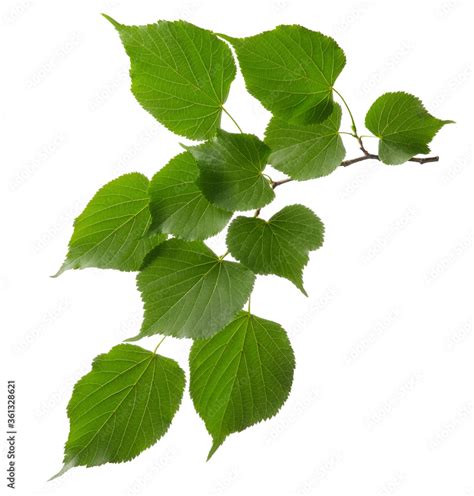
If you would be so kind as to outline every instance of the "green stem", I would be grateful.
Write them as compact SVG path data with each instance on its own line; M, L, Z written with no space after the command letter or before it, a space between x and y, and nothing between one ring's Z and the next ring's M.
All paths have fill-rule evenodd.
M219 260L222 260L230 253L228 249L223 255L219 256Z
M361 150L364 154L364 155L369 156L370 154L365 147L362 140L362 137L358 134L356 125L354 117L346 101L342 95L334 88L333 89L333 90L339 97L343 103L347 110L351 120L352 125L351 126L353 133L354 134L341 132L340 134L349 134L355 138L358 142Z
M271 177L264 173L262 173L262 176L266 178L270 184L271 186L274 182L271 178Z
M350 132L339 131L338 133L341 134L348 135L357 139L358 138L354 133Z
M228 116L242 134L243 134L243 130L242 129L236 121L232 116L225 108L226 107L222 107L223 112Z
M156 352L159 347L166 337L167 336L163 336L161 340L158 343L155 348L153 352L154 353L156 354Z
M352 126L351 126L353 131L356 136L356 137L360 137L358 135L354 117L346 101L342 95L334 88L333 89L333 90L339 97L343 103L347 110L351 120Z

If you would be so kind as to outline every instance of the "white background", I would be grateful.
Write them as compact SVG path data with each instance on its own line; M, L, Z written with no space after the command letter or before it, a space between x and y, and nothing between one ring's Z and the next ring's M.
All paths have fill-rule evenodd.
M233 1L56 1L8 0L1 3L0 177L1 227L0 290L2 333L1 431L6 430L6 379L16 379L18 397L17 494L95 495L102 489L111 494L176 495L306 494L337 495L474 495L472 276L470 264L472 191L471 31L468 1ZM443 129L432 143L433 153L441 156L439 164L388 166L369 161L336 171L327 178L279 187L276 202L262 211L265 218L287 204L301 202L312 208L326 223L325 247L313 253L305 275L307 299L286 280L260 276L251 304L256 314L283 324L293 343L298 363L291 397L276 418L229 437L210 462L205 462L211 441L187 394L167 436L130 463L73 469L57 481L45 481L61 467L63 445L69 432L65 409L75 380L88 371L93 357L138 332L143 310L132 274L90 269L66 273L58 279L49 278L63 261L74 218L100 186L124 172L140 171L150 176L180 150L179 140L139 107L129 90L128 61L115 30L98 14L106 12L127 25L182 18L204 27L237 36L250 35L283 23L299 23L334 37L346 52L348 62L336 85L350 104L362 131L366 109L384 91L403 90L419 95L433 115L458 122ZM262 136L269 115L245 92L239 75L226 106L245 130ZM160 350L187 368L188 341L166 339ZM5 487L5 442L0 461L2 495ZM221 236L210 241L218 253L225 251ZM348 159L360 154L352 142L347 142ZM149 338L141 344L152 349L158 339ZM366 145L375 152L376 140L366 140Z

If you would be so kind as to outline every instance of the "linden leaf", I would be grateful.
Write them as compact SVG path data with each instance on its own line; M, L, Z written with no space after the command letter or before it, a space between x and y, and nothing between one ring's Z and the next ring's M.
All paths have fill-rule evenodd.
M334 83L345 65L345 54L332 38L298 25L281 25L272 30L246 38L239 39L221 35L234 46L248 91L256 98L271 112L287 121L306 123L320 122L330 115L333 105L332 91Z
M255 276L250 270L238 263L226 261L215 255L202 241L185 241L173 239L163 243L152 252L145 266L136 278L143 299L145 312L143 324L139 335L132 339L138 339L158 333L177 337L202 338L210 337L228 323L246 302L252 290Z
M202 144L188 148L196 160L200 173L197 183L209 201L229 211L257 209L273 201L274 193L270 183L263 173L270 151L268 147L255 136L247 134L234 134L219 130L216 137Z
M213 444L208 456L210 458L229 434L241 431L259 422L275 415L286 401L292 385L295 362L293 351L286 332L279 324L260 318L245 312L240 312L238 316L224 329L208 340L195 341L190 352L190 393L196 410L200 415L213 439Z
M102 187L94 196L85 209L75 220L73 234L69 243L69 250L65 261L56 276L69 269L79 269L90 267L128 271L134 271L139 270L147 253L154 247L166 239L165 235L161 234L149 235L147 232L151 223L151 216L149 210L148 188L149 182L145 176L139 173L130 173L119 177Z
M76 384L67 408L70 421L70 431L65 447L64 465L60 472L53 477L58 477L71 468L77 466L95 466L107 463L118 463L130 460L155 443L166 433L181 402L185 384L185 376L183 371L175 361L131 344L121 344L111 349L108 353L97 356L92 363L92 370L79 380Z
M292 205L284 208L267 221L259 218L239 217L234 220L229 227L227 238L227 244L231 255L257 274L275 274L290 280L306 295L303 285L302 277L303 269L308 260L308 251L317 249L323 244L324 226L318 217L309 209L301 205Z
M185 152L175 157L151 179L149 188L150 202L150 209L152 217L152 228L161 232L171 234L187 240L205 239L216 234L223 229L231 217L232 213L224 210L210 203L196 184L200 172L191 153Z
M139 103L161 123L173 132L192 139L201 140L213 136L220 125L223 104L227 98L231 83L237 73L231 51L225 43L212 33L184 21L159 21L154 24L139 26L127 26L120 24L108 16L104 16L116 27L131 62L132 91Z
M345 155L345 149L339 133L339 128L341 120L341 107L335 103L332 113L326 120L319 124L291 124L277 117L272 118L266 130L265 137L265 143L272 149L268 162L275 168L283 172L292 178L298 180L306 180L320 177L330 174L340 165Z
M428 144L444 125L455 122L450 120L441 120L434 117L427 112L420 99L410 94L402 92L385 93L375 101L367 113L365 121L366 127L376 136L380 139L379 146L379 156L382 162L393 165L400 164L419 154L426 154L430 152Z

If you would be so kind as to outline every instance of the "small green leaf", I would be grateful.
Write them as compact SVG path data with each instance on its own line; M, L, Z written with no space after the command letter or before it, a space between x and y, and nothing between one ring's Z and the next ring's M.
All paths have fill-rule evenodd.
M274 197L274 192L268 180L263 173L270 151L268 147L255 136L247 134L232 134L219 130L216 137L200 145L188 148L196 160L200 171L200 175L197 182L203 193L210 202L229 211L254 209L262 207L272 201Z
M271 112L287 121L302 123L320 122L330 115L333 105L332 91L334 83L345 65L345 54L333 39L322 34L297 25L281 25L272 30L250 37L241 39L224 36L235 48L248 91L255 97Z
M139 103L161 123L173 132L192 139L201 140L213 136L220 125L223 104L227 98L236 70L232 54L228 46L214 34L184 21L159 21L154 24L139 26L127 26L120 24L108 16L104 16L116 27L131 62L132 91Z
M210 203L196 184L200 172L191 153L185 152L175 157L151 179L149 188L150 200L150 209L152 217L152 225L151 229L170 234L188 240L205 239L216 234L223 229L231 217L232 213L224 210Z
M65 261L56 276L69 269L79 269L90 267L128 271L134 271L139 270L146 255L151 249L166 239L166 235L160 234L148 235L147 231L151 223L151 216L149 210L148 188L149 182L146 177L138 173L130 173L119 177L101 188L74 222L74 231L69 244L69 250Z
M208 456L210 458L229 434L241 431L259 422L275 415L286 401L292 385L295 362L294 355L287 334L279 324L260 318L245 312L240 312L236 319L212 338L194 342L190 355L190 393L196 409L213 439L213 444Z
M95 466L107 463L118 463L130 460L155 443L166 433L181 402L185 384L185 376L183 371L175 361L130 344L121 344L111 349L108 353L100 355L93 361L92 370L76 383L68 408L68 414L70 421L70 432L65 446L64 467L55 477L61 475L69 469L76 466Z
M225 261L218 257L201 241L185 241L173 239L161 244L149 257L144 268L138 275L137 281L144 303L145 315L140 334L133 339L138 339L158 333L180 337L187 337L195 339L209 337L226 325L243 306L252 291L255 275L239 263Z
M303 269L308 260L308 251L317 249L323 244L324 226L318 217L309 209L301 205L292 205L284 208L277 213L268 221L259 218L239 217L232 222L229 228L227 238L227 244L231 254L238 260L257 274L275 274L288 279L292 282L306 295L303 285L302 277Z
M319 124L291 124L277 117L273 117L266 130L265 137L265 142L272 150L269 159L271 165L296 180L306 180L320 177L330 174L339 166L345 155L345 149L339 133L341 118L341 110L339 105L334 104L332 113L325 121Z
M375 101L367 113L365 121L366 127L376 136L380 139L379 146L379 156L383 163L395 165L403 163L418 154L426 154L430 152L428 144L436 134L445 124L454 122L450 120L439 120L428 113L420 100L416 97L410 94L402 92L385 93Z

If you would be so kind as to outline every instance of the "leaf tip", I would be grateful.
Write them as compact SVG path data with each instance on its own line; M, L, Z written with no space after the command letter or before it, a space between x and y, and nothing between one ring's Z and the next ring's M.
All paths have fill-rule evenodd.
M299 289L304 296L308 297L308 294L305 289L303 283L302 276L300 273L299 277L292 278L288 278L288 280L294 284L297 289Z
M71 462L67 463L64 463L63 467L55 474L46 481L49 482L64 475L67 471L73 467L74 467L74 464Z
M50 276L52 278L57 278L67 270L69 269L68 265L64 263L59 269L56 273Z
M224 440L222 439L213 439L213 443L211 448L208 454L206 461L207 462L210 460L217 450L220 447Z
M102 13L101 12L101 16L105 18L108 21L117 29L119 29L121 26L121 24L119 23L110 16L108 14Z

